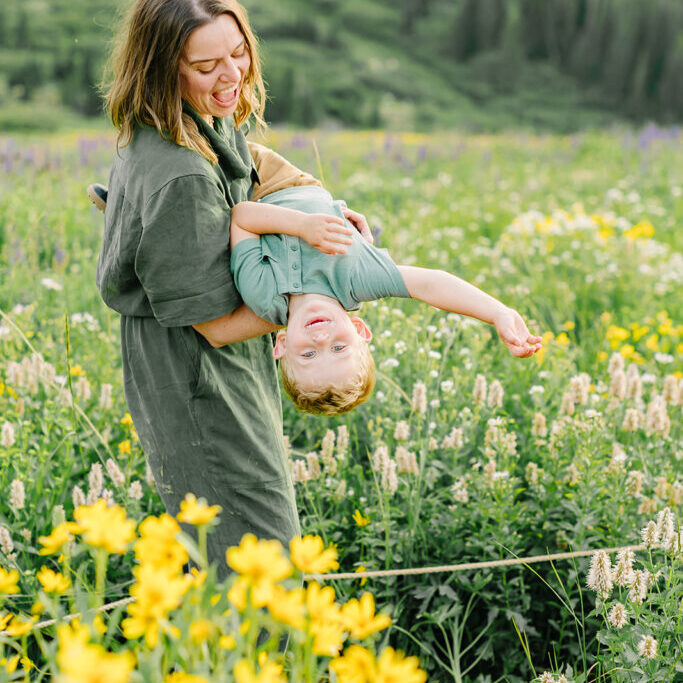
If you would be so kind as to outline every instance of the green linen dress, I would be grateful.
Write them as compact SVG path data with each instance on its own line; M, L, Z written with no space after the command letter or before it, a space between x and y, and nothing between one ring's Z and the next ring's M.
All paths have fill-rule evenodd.
M220 525L209 534L209 559L218 563L220 576L226 574L225 551L249 531L262 538L276 538L286 545L300 531L293 488L283 438L280 395L270 335L215 349L190 326L230 313L242 303L229 270L229 239L230 209L236 203L250 198L257 175L243 134L232 127L232 120L217 120L214 129L184 105L220 159L215 167L197 153L163 139L154 128L138 126L131 143L117 152L110 176L104 235L97 270L97 283L105 303L121 314L121 344L125 399L167 512L175 514L188 491L222 507Z

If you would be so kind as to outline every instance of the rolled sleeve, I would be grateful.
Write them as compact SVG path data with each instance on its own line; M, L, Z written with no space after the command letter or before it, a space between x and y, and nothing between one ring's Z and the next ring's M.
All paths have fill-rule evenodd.
M155 317L162 326L168 327L192 325L212 320L235 310L242 302L230 272L229 230L230 222L230 208L217 183L209 177L198 174L177 178L169 182L149 199L142 213L142 232L135 260L135 270L148 298Z

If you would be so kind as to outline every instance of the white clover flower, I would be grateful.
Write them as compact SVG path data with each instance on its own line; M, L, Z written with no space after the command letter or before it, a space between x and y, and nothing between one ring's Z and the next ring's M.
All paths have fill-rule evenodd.
M658 352L654 354L654 359L656 363L663 364L669 364L673 363L674 359L673 355Z
M398 421L395 428L394 433L394 438L398 441L406 441L409 437L410 431L410 427L407 421Z
M318 479L323 474L321 469L317 452L309 452L304 456L306 460L309 477L312 480Z
M440 352L434 350L430 350L428 353L428 357L433 359L438 360L442 357Z
M101 409L107 410L111 409L113 404L112 397L112 385L107 383L103 384L102 383L99 400L99 405Z
M542 673L538 680L539 683L555 683L555 679L553 674L551 672L545 671L547 672Z
M627 611L622 603L617 602L610 611L607 618L611 626L617 629L621 629L627 622Z
M415 453L400 445L396 450L395 456L397 464L398 473L406 473L415 475L419 474L419 468Z
M307 481L311 478L307 469L305 461L302 459L296 459L291 461L292 475L292 479L295 484Z
M41 285L46 288L50 290L59 291L63 290L63 285L57 281L49 277L41 278Z
M143 496L143 491L142 486L140 481L136 480L131 482L128 491L128 495L130 499L135 500L140 500Z
M382 461L381 480L381 487L390 494L394 494L398 487L397 466L397 462L391 458L387 458Z
M569 416L573 415L575 409L575 405L573 393L570 391L568 391L563 394L559 413L560 417L565 415Z
M503 404L503 400L504 392L502 384L499 380L494 380L491 384L488 390L488 406L492 408L501 408Z
M14 545L12 540L11 535L8 529L2 525L0 525L0 550L5 556L10 556L14 550Z
M449 433L448 435L444 437L442 444L442 448L450 448L457 449L463 446L463 433L460 428L454 427Z
M587 581L587 586L596 592L600 598L605 599L609 596L613 588L612 571L609 555L604 550L598 550L592 556L590 569Z
M15 442L15 434L13 425L7 421L5 421L0 432L0 443L3 447L8 448L12 446Z
M399 366L399 362L397 359L393 358L387 358L381 363L381 367L384 368L395 368Z
M25 491L23 483L20 479L15 479L11 482L10 489L10 499L9 504L12 509L16 511L19 510L24 509L25 505Z
M619 551L617 555L617 563L613 575L614 584L617 586L631 586L634 579L633 564L635 557L633 550L627 547L626 549Z
M73 489L72 494L72 500L74 508L75 509L82 505L86 505L86 498L84 493L80 487L76 485Z
M412 404L412 410L423 415L427 409L426 386L423 382L419 381L413 385Z
M629 594L629 600L638 604L642 604L646 598L650 583L650 574L648 570L635 570L633 574L633 580Z
M487 393L487 382L485 376L482 374L477 374L474 385L473 392L473 401L477 404L482 404L486 401Z
M106 461L105 465L110 478L113 484L118 487L122 486L125 482L125 476L115 461L111 457Z
M654 659L657 655L657 650L658 644L656 640L651 636L643 636L638 645L638 651L640 656L646 659Z
M325 435L322 440L321 445L321 455L324 459L324 457L328 457L333 455L336 438L335 431L328 429Z
M4 336L8 336L10 333L10 328L4 325L0 324L0 338Z
M461 478L455 481L450 490L453 496L454 500L460 503L467 503L469 499L468 494L465 478Z
M530 388L528 393L533 396L536 395L541 395L545 393L545 387L541 385L532 385L532 387Z
M445 380L440 383L440 388L443 393L451 393L454 387L454 384L452 380Z

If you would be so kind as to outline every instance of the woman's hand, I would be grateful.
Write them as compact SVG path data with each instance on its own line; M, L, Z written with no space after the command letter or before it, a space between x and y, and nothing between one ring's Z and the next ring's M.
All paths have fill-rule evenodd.
M374 244L374 238L371 232L366 219L363 215L347 208L343 208L342 212L346 219L351 222L364 239L370 244Z
M517 357L524 358L534 355L541 347L541 337L532 335L529 331L521 316L515 310L504 306L495 317L493 323L500 338L507 347L511 354Z
M315 248L324 253L333 254L342 254L346 253L345 245L352 244L351 236L353 232L352 228L347 227L343 219L337 216L315 213L317 214L306 214L299 224L298 236Z

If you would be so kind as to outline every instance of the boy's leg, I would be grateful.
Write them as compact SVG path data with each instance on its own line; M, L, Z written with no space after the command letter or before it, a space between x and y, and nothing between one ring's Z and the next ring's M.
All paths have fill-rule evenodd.
M97 183L89 185L86 191L91 201L97 209L103 212L105 211L108 193L107 189L104 185Z

